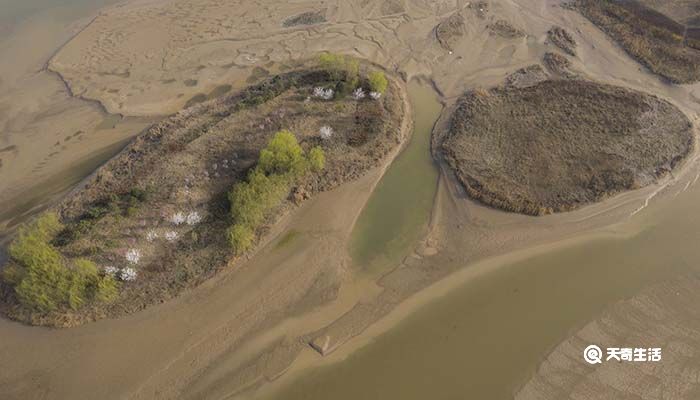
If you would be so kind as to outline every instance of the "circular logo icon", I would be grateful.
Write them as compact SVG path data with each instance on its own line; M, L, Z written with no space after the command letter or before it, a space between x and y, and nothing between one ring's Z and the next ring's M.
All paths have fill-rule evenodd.
M598 364L602 363L602 358L603 354L601 348L595 345L590 345L584 349L584 360L591 365Z

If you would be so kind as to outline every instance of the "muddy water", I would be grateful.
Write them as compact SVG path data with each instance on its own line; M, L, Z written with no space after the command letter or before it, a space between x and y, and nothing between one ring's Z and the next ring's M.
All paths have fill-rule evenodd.
M487 399L491 400L512 399L514 393L531 375L553 347L612 303L632 296L650 284L682 274L700 273L700 229L700 212L700 185L694 185L678 195L671 193L614 229L624 235L602 236L499 267L492 272L466 282L449 293L422 306L396 325L341 361L302 371L300 378L283 386L273 399L349 399ZM685 181L668 191L678 192L685 186ZM480 268L478 263L468 268Z
M409 247L413 245L427 226L437 184L437 169L430 155L430 134L442 108L431 88L414 80L409 85L408 91L414 114L414 131L410 142L389 168L373 193L358 220L351 236L350 251L354 261L360 268L371 273L383 271L383 267L395 265L406 254Z

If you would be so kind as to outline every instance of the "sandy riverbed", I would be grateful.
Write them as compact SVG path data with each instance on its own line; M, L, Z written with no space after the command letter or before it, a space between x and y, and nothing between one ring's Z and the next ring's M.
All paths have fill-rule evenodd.
M401 266L388 265L378 281L355 274L346 248L352 226L384 169L378 169L360 180L315 198L279 225L280 234L250 262L211 281L173 301L118 320L103 321L71 330L49 330L0 321L0 358L16 360L0 372L0 395L5 398L200 398L205 394L220 397L241 393L244 397L269 380L281 385L307 366L319 364L321 357L306 344L323 332L340 332L339 351L329 356L337 360L378 332L365 329L380 320L388 328L399 313L389 313L419 292L428 298L443 289L430 285L489 258L520 250L550 248L563 239L580 242L596 233L615 232L611 226L637 212L654 195L672 193L657 186L628 193L572 213L537 218L507 214L468 201L447 171L442 173L429 231ZM172 113L199 93L207 93L224 83L241 87L255 66L278 65L325 50L345 52L380 63L408 77L429 76L447 107L436 128L440 129L456 96L465 89L496 84L512 71L538 61L551 46L545 44L546 32L554 24L569 27L580 46L573 68L592 79L654 93L670 100L696 122L700 86L672 87L651 76L577 13L560 8L555 1L491 1L483 8L461 1L352 1L329 4L311 1L282 4L276 1L236 2L152 0L130 2L104 11L51 59L48 66L62 75L74 94L101 102L109 112L132 116L151 116ZM28 172L65 132L82 129L72 125L76 120L95 128L105 116L97 105L69 97L54 76L45 73L31 82L52 79L58 97L42 125L33 125L40 114L23 114L38 133L48 126L67 126L52 135L34 136L15 134L19 157L30 140L33 157L1 169L11 180L2 179L1 198L15 198L38 177ZM52 172L65 170L82 155L135 134L137 126L110 130L112 136L95 136L94 146L81 145L65 153L67 161L49 165ZM449 51L439 45L432 28L456 12L462 12L467 22L463 38ZM282 28L283 19L298 13L325 8L327 23L306 27ZM487 24L502 19L527 33L526 37L506 38L490 33ZM277 246L285 232L298 232L288 244ZM75 102L78 115L55 107ZM670 178L666 183L688 178L688 173ZM689 161L686 172L698 167Z

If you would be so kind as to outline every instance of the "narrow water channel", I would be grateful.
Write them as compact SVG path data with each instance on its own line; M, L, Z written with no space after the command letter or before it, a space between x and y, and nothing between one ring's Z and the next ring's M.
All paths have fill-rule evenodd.
M394 266L405 256L410 246L415 244L427 227L436 189L438 172L430 154L430 138L432 129L442 108L433 91L429 86L414 80L408 84L408 91L414 114L414 130L409 143L385 173L360 216L352 233L350 245L350 252L356 265L364 271L371 273L380 273L386 266Z

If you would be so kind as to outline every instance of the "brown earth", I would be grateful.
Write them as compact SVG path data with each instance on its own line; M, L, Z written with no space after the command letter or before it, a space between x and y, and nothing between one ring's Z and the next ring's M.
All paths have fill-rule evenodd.
M471 196L489 205L506 210L533 215L539 215L571 210L619 192L642 187L652 183L672 170L691 150L693 142L690 120L671 103L654 96L614 86L578 80L550 80L524 88L510 86L468 92L459 100L445 136L437 139L440 152Z
M691 83L700 80L700 50L694 30L689 30L691 34L686 38L687 27L682 23L649 6L660 6L655 1L634 1L630 0L620 1L578 0L575 5L581 13L618 43L624 50L654 73L678 84ZM685 9L683 2L664 2L665 6L658 9L674 15Z
M114 317L133 312L175 296L184 289L194 287L234 261L224 232L229 225L229 206L225 196L256 162L259 152L277 131L284 129L294 132L303 148L321 145L326 154L326 166L323 171L306 177L293 188L290 198L258 232L260 239L285 211L317 192L329 190L347 181L355 179L379 164L400 142L400 126L404 117L403 99L393 79L385 95L378 101L367 98L357 101L349 97L328 101L312 98L313 87L332 84L327 71L310 69L294 71L272 77L241 92L188 108L146 130L117 156L95 172L85 185L56 207L68 228L55 242L66 257L87 257L101 266L127 267L125 256L128 249L138 249L143 257L137 266L138 279L122 284L118 301L108 305L94 305L75 312L63 310L49 314L30 312L18 304L10 287L3 288L3 312L14 319L33 324L57 326L71 326L106 317ZM172 223L173 214L187 215L194 212L203 218L201 224ZM135 187L148 194L146 200L136 201L129 195ZM318 129L329 125L335 133L328 139L321 139ZM167 233L178 235L175 239L165 239Z

